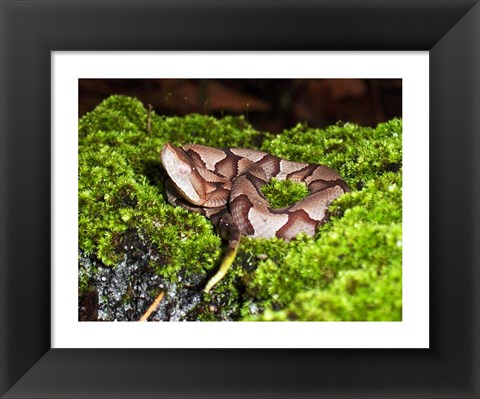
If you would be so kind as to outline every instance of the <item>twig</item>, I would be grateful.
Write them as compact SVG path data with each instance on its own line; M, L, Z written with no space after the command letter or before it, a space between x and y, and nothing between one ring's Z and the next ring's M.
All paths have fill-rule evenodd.
M147 129L146 127L147 133L150 133L151 127L151 113L153 108L151 104L148 104L147 119Z
M141 317L139 321L142 322L147 321L148 318L153 312L159 304L163 298L164 294L163 290L157 297L150 307L147 310Z

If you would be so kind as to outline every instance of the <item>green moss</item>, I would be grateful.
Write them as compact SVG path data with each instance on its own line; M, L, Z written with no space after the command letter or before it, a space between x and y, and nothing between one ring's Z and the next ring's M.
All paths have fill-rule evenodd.
M305 184L303 184L288 180L284 181L280 181L276 179L271 179L269 183L262 187L262 191L272 208L276 209L285 207L305 198L308 194L308 190Z
M402 259L402 122L398 118L370 129L351 124L338 124L322 130L300 125L277 136L257 132L240 117L215 118L206 116L164 117L151 113L151 129L147 132L147 109L136 99L113 95L79 121L79 253L105 266L115 267L125 259L147 259L152 270L165 287L201 287L220 264L224 246L210 222L202 216L169 205L165 199L159 153L166 141L176 144L199 143L216 147L231 146L258 148L289 160L320 163L337 168L353 191L336 200L331 206L331 220L322 227L315 237L301 236L289 243L279 239L272 240L243 238L237 257L227 277L195 306L190 307L186 320L401 320ZM274 207L281 207L301 199L306 193L303 185L272 181L264 191ZM79 272L79 291L89 291L98 268L90 267ZM152 301L159 291L157 287L149 293ZM165 295L166 306L176 297ZM132 292L128 293L124 301L132 300Z

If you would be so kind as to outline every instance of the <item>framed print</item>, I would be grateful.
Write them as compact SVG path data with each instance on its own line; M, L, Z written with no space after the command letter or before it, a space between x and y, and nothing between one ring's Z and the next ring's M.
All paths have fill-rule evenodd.
M90 2L2 2L1 147L1 243L2 397L438 397L479 397L478 252L479 36L480 8L478 1L424 2L420 1L270 2ZM274 85L293 78L304 85L318 79L373 80L389 79L401 88L400 118L389 120L387 145L378 147L389 175L371 171L361 178L362 146L375 150L383 132L375 128L372 139L351 123L333 125L337 131L361 131L363 135L322 138L328 150L322 155L339 174L331 181L315 166L319 153L314 146L311 159L305 149L293 160L295 142L312 128L305 125L289 126L292 140L265 146L261 155L244 151L261 136L240 118L186 119L163 116L157 109L130 96L110 96L97 107L82 113L83 83L100 78L108 80L197 80L205 91L223 80L257 79ZM269 217L291 218L275 227L279 241L271 248L242 238L247 251L232 249L247 267L231 269L216 279L221 243L208 221L170 205L189 196L182 180L168 169L173 147L198 138L221 158L210 158L196 146L192 151L214 169L198 173L218 190L220 182L215 166L225 157L250 166L243 176L253 185L264 156L285 174L307 170L329 189L343 192L324 233L324 241L306 237L285 245L281 237L296 220L274 211ZM130 282L135 272L130 250L139 259L148 252L166 268L162 270L159 290L142 293ZM358 262L359 268L326 275L309 270L308 261L331 253L336 262ZM388 245L372 274L364 261L372 250L363 232L375 231ZM241 191L236 196L249 199L248 230L259 231L264 215L254 191ZM309 178L310 197L288 209L306 226L316 180ZM355 224L355 213L373 207L394 217L375 219L375 213L360 214L372 224ZM386 197L374 194L369 202L358 198L381 179ZM302 288L322 278L336 281L323 290L307 291ZM357 163L334 152L349 140ZM345 289L352 296L339 303L329 288ZM110 286L123 286L116 302L107 299ZM253 122L254 99L239 114ZM121 184L102 192L116 172ZM205 310L203 319L192 316L193 303ZM170 228L166 220L192 228L184 232ZM170 183L159 182L161 163L169 179ZM221 141L233 130L239 143ZM131 232L145 219L141 238ZM280 307L294 291L296 304ZM259 255L252 272L247 254ZM275 300L260 292L275 286ZM388 277L377 266L383 262L390 266ZM167 191L168 183L182 195L177 198ZM187 298L182 307L172 299L175 295ZM243 303L228 309L240 292ZM210 264L194 275L195 263ZM231 237L221 229L232 224L217 225L221 237ZM122 108L138 119L125 118ZM240 153L255 157L240 161ZM368 287L360 296L358 285Z

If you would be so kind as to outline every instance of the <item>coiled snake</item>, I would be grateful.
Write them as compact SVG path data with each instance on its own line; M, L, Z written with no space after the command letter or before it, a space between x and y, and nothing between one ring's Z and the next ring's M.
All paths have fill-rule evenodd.
M336 170L322 165L289 161L257 150L242 148L216 148L193 144L177 147L167 142L161 152L161 161L168 176L165 182L165 188L169 203L181 206L191 211L200 213L210 219L223 239L228 242L227 251L218 271L208 282L204 289L207 293L224 277L235 258L242 235L265 238L279 237L289 241L301 232L314 236L317 227L325 222L328 216L328 206L335 198L350 190ZM294 204L280 209L272 209L260 189L272 178L283 180L291 180L306 184L310 195Z

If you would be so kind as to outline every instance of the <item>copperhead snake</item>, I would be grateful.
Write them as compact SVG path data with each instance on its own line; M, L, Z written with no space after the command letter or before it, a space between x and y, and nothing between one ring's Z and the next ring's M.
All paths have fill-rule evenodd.
M228 242L226 253L218 272L207 282L204 292L208 292L224 277L235 258L242 235L254 237L267 238L279 237L288 241L301 232L313 236L318 226L324 223L328 216L328 206L335 199L350 189L336 170L323 165L288 161L258 150L242 148L216 148L195 144L190 144L179 147L166 143L161 152L161 162L167 174L165 188L168 202L201 214L210 219L221 237ZM306 184L310 195L294 204L280 209L272 209L262 192L261 187L268 183L271 178L282 180L291 180Z

